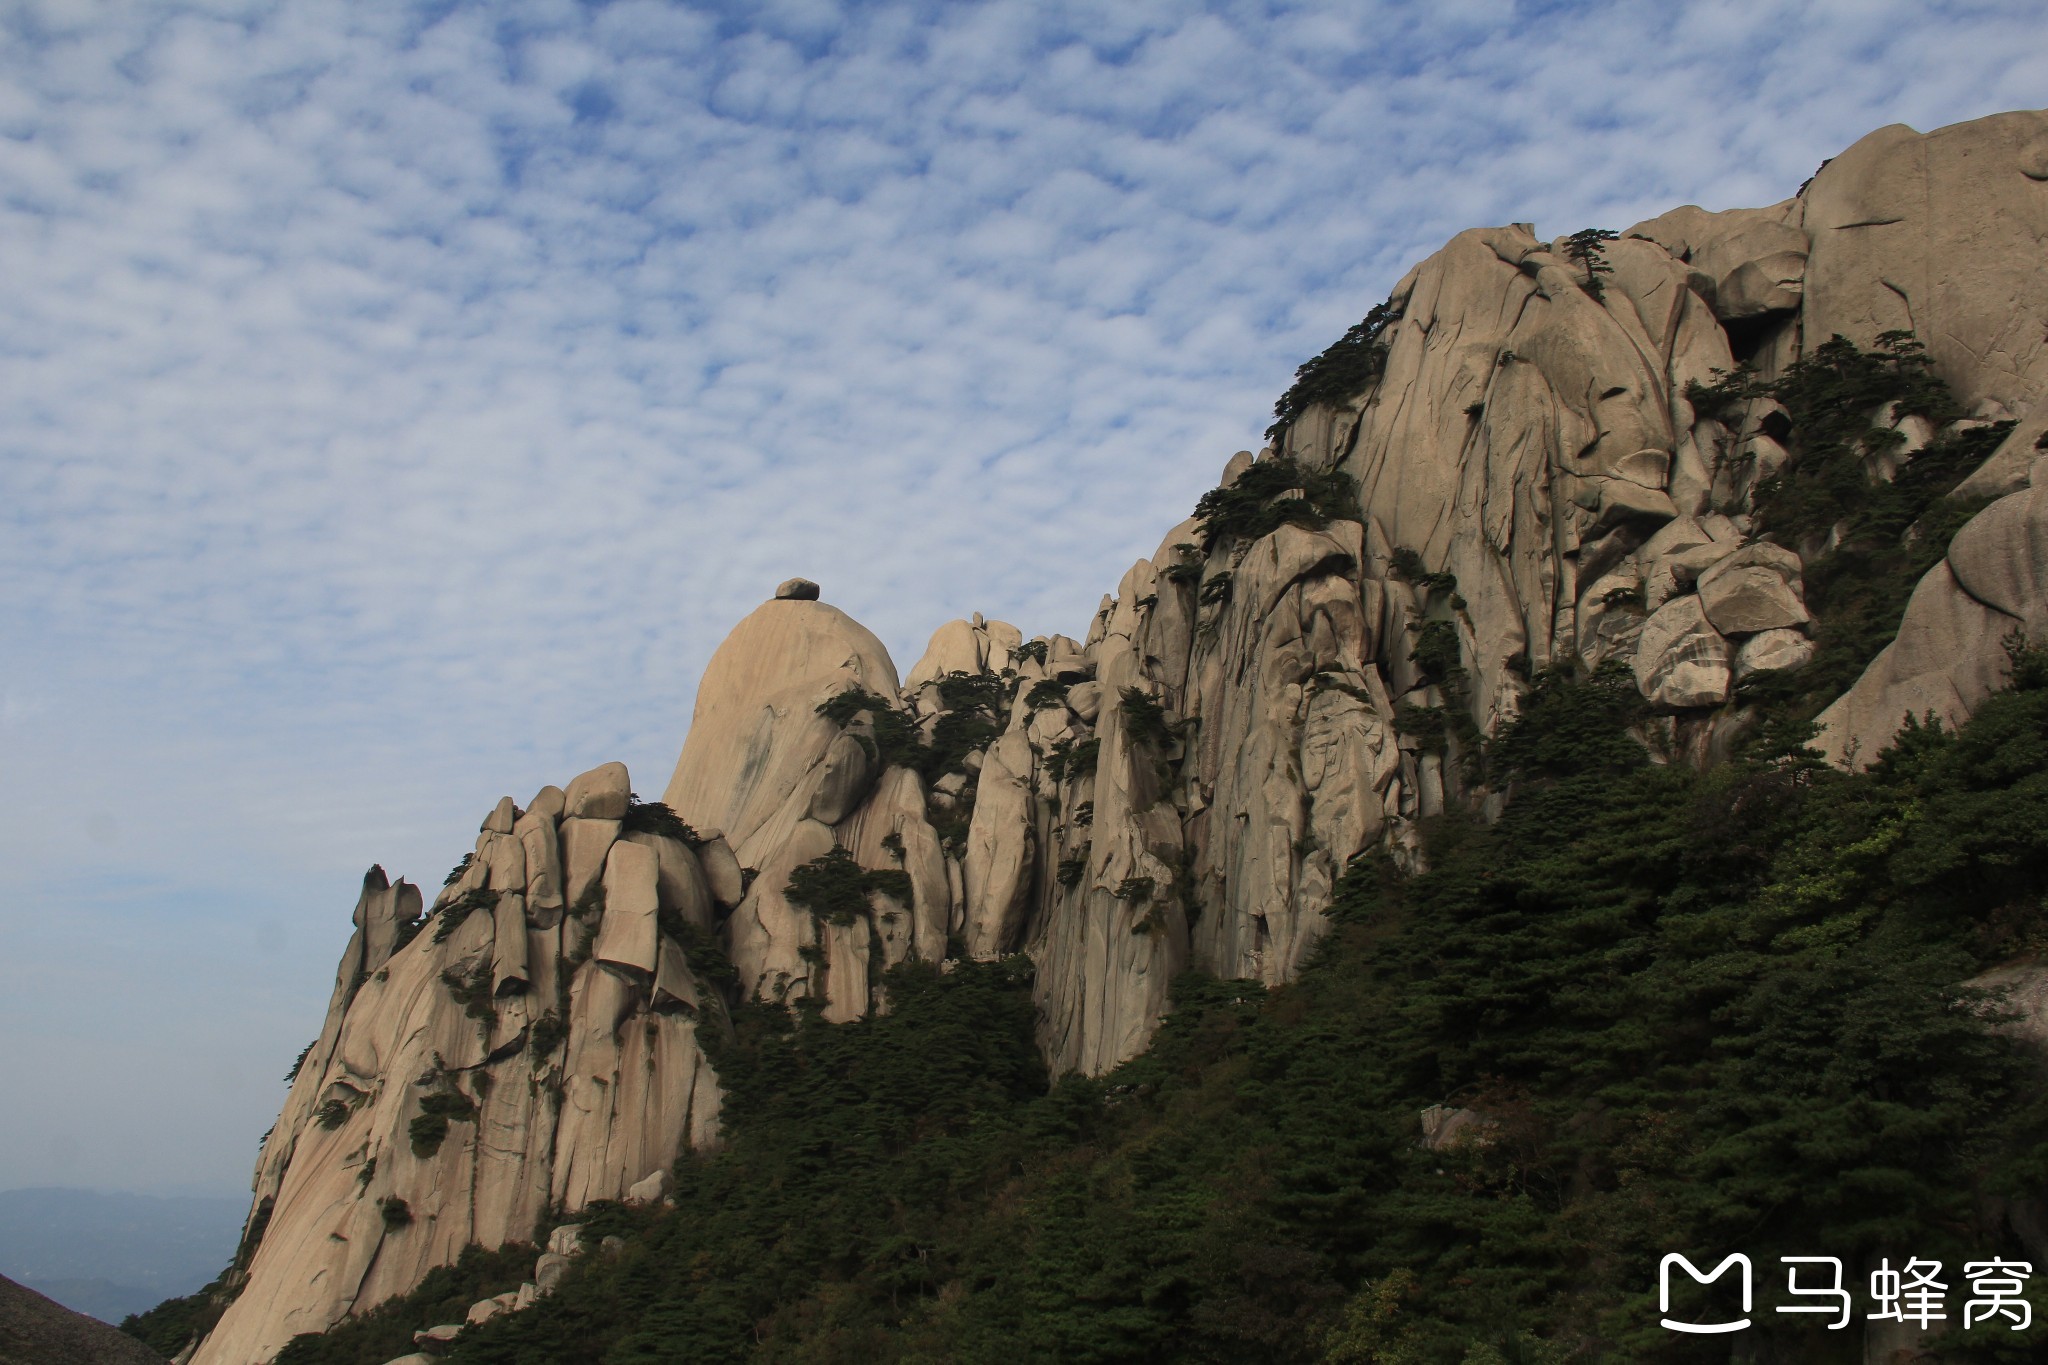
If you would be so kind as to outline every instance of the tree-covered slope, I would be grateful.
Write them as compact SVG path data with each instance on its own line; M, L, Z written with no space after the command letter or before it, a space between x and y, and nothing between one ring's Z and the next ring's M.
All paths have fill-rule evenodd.
M674 1211L603 1211L592 1232L630 1231L622 1255L587 1254L554 1298L470 1333L453 1362L966 1361L1510 1361L1726 1359L1727 1342L1680 1337L1656 1325L1658 1258L1747 1252L1759 1267L1759 1325L1800 1360L1856 1359L1862 1333L1774 1315L1777 1255L1840 1256L1852 1283L1877 1255L1964 1259L2032 1255L2048 1142L2038 1056L1991 1025L1999 1007L1957 984L2040 943L2048 875L2048 666L2022 653L2015 683L1958 733L1914 726L1870 773L1832 772L1788 747L1705 772L1652 764L1626 730L1638 706L1626 677L1547 675L1493 753L1513 797L1494 824L1449 817L1430 830L1427 874L1362 860L1345 880L1327 942L1298 982L1275 989L1189 976L1177 985L1177 1011L1150 1051L1108 1076L1045 1085L1030 1042L1030 1003L1019 963L899 970L888 1015L840 1026L756 1008L717 1059L731 1096L725 1148L682 1159ZM291 1346L282 1361L382 1363L387 1348L356 1323ZM1982 1359L2033 1359L2041 1334L1977 1329L1957 1339ZM1473 1112L1465 1140L1426 1149L1420 1112L1439 1103Z

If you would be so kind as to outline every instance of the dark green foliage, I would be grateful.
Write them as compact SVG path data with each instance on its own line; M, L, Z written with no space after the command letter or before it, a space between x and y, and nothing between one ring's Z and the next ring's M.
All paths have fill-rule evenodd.
M1563 777L1578 773L1624 773L1645 765L1648 755L1626 729L1642 716L1646 708L1629 665L1609 658L1583 681L1569 669L1552 667L1537 674L1522 697L1518 716L1494 738L1487 751L1488 769L1498 782L1541 777Z
M966 758L971 753L985 748L1001 734L1001 726L992 711L983 709L950 710L941 714L934 725L930 746L918 769L930 783L946 773L964 771Z
M1173 547L1177 559L1162 571L1164 577L1175 586L1189 586L1199 582L1203 571L1203 558L1201 548L1193 543L1181 542Z
M445 878L443 883L444 887L452 885L464 875L474 861L474 853L466 853Z
M447 941L474 911L488 911L493 910L502 893L486 888L472 888L445 906L439 913L439 922L433 935L433 942L437 944Z
M1604 244L1617 239L1618 233L1607 229L1587 228L1571 234L1565 240L1565 256L1587 270L1586 292L1597 300L1605 296L1602 276L1612 274L1612 267L1605 259Z
M1483 400L1469 404L1463 411L1470 422L1476 422L1483 418L1485 406Z
M1749 399L1758 391L1755 370L1745 361L1733 371L1714 370L1715 383L1704 386L1696 380L1688 380L1683 393L1697 417L1732 425Z
M462 1321L471 1303L515 1288L532 1277L537 1249L525 1243L509 1243L491 1252L474 1245L465 1248L454 1265L433 1268L412 1293L390 1300L360 1316L349 1319L325 1335L305 1334L296 1337L278 1353L273 1365L378 1365L414 1352L413 1332L433 1324Z
M1045 679L1035 683L1026 695L1026 705L1034 710L1064 705L1069 690L1068 685L1051 679Z
M855 1361L884 1358L879 1332L916 1314L958 1270L974 1216L1032 1140L1019 1119L1043 1110L1044 1072L1033 1044L1027 965L1015 959L999 965L962 961L948 974L914 963L888 973L889 1014L845 1025L826 1025L813 1013L748 1004L735 1012L735 1037L718 1052L728 1139L717 1153L685 1157L677 1167L678 1214L644 1213L620 1259L585 1257L557 1294L525 1313L499 1318L464 1338L450 1362L715 1362L774 1358ZM1043 1122L1054 1132L1066 1121L1049 1109Z
M546 1060L568 1037L567 1026L558 1013L552 1009L543 1013L529 1028L528 1047L532 1056L538 1060Z
M1205 550L1228 538L1258 539L1289 523L1318 530L1336 519L1358 519L1355 481L1339 471L1312 471L1290 457L1275 457L1252 464L1233 483L1210 490L1200 498L1193 514L1201 524Z
M1390 301L1375 305L1361 322L1348 329L1345 335L1319 355L1297 367L1295 383L1275 402L1275 421L1266 431L1267 440L1275 440L1294 421L1316 403L1341 404L1369 388L1383 371L1387 348L1381 336L1400 315Z
M1073 743L1065 752L1064 775L1065 780L1077 782L1095 773L1100 753L1100 738L1091 738Z
M1389 571L1393 577L1406 581L1425 591L1441 590L1455 593L1457 586L1456 576L1448 572L1430 572L1418 552L1405 547L1393 549L1389 557Z
M1048 642L1042 639L1036 639L1019 646L1014 652L1013 657L1020 662L1028 659L1044 666L1048 657Z
M120 1331L139 1340L167 1359L175 1357L195 1338L213 1329L232 1298L223 1276L190 1295L168 1299L140 1314L128 1315L119 1325Z
M1425 752L1436 752L1444 749L1449 731L1445 710L1440 707L1422 706L1402 701L1397 707L1393 723L1397 733L1416 738Z
M477 964L467 975L454 968L445 968L440 974L440 980L457 1002L463 1004L465 1015L487 1025L497 1018L492 998L493 966L488 960Z
M936 681L941 705L949 710L983 709L992 710L1004 704L1005 685L1002 679L992 674L955 671Z
M828 853L795 869L784 892L790 901L837 925L850 925L869 910L869 893L878 892L908 902L911 892L909 875L896 869L864 870L845 847L835 847Z
M452 1122L474 1122L477 1112L476 1102L451 1086L424 1095L421 1100L421 1113L411 1121L408 1131L410 1145L414 1155L426 1158L436 1154L446 1137Z
M1121 689L1118 709L1126 733L1133 743L1164 750L1176 737L1176 727L1167 720L1165 707L1139 687L1128 686Z
M900 833L892 832L883 837L880 842L882 848L892 856L897 862L902 862L906 856L906 848Z
M1061 859L1057 865L1056 878L1060 886L1070 888L1077 885L1085 874L1090 853L1090 845L1084 844Z
M1943 423L1958 413L1945 387L1931 374L1921 347L1904 333L1887 333L1873 352L1863 352L1837 336L1770 383L1742 380L1740 395L1759 394L1784 402L1792 423L1785 439L1794 458L1781 475L1759 486L1759 522L1787 542L1807 545L1804 597L1815 618L1816 661L1796 673L1756 675L1742 686L1739 699L1759 705L1767 716L1810 717L1845 690L1895 634L1909 596L1923 574L1944 556L1950 538L1983 504L1950 499L1948 493L1991 454L2012 428L2003 423L1943 434L1905 463L1890 482L1873 482L1865 472L1864 454L1898 437L1870 421L1887 403ZM1839 526L1836 548L1818 554L1818 543ZM1733 390L1736 376L1722 382Z
M243 1278L262 1241L275 1210L274 1200L267 1196L259 1202L242 1236L230 1267L202 1289L191 1295L169 1299L142 1313L128 1316L120 1325L120 1331L140 1340L165 1357L175 1357L194 1339L211 1331L241 1288Z
M350 1105L342 1099L336 1098L325 1101L316 1111L314 1117L321 1127L330 1131L338 1129L345 1124L352 1111Z
M1227 570L1217 574L1202 586L1198 594L1198 602L1202 605L1212 605L1227 600L1231 592L1234 575Z
M678 912L669 907L659 911L659 926L662 932L675 941L682 950L692 973L701 981L721 991L728 991L738 985L738 972L720 945L717 936L685 921Z
M1811 350L1775 381L1757 381L1744 371L1722 376L1713 387L1689 386L1687 394L1697 410L1725 421L1743 401L1760 396L1783 404L1790 424L1791 459L1780 473L1759 483L1754 497L1759 528L1791 543L1825 537L1832 525L1863 508L1873 494L1865 469L1865 458L1903 441L1902 435L1876 423L1888 408L1925 417L1939 426L1962 415L1945 385L1933 375L1924 347L1907 332L1887 332L1868 353L1839 335ZM1937 495L1962 477L1958 472Z
M290 1085L296 1080L313 1047L317 1045L318 1038L308 1043L299 1053L283 1078L285 1084Z
M704 841L672 808L661 802L643 802L631 795L621 827L622 834L638 832L666 836L680 841L694 849Z
M1155 887L1155 881L1152 877L1134 876L1124 878L1112 893L1115 898L1142 904L1150 901Z
M2028 1254L2015 1232L2048 1173L2048 1116L2035 1059L1952 984L2043 940L2048 922L2048 654L2019 650L2020 690L1992 698L1960 733L1915 725L1870 773L1853 777L1796 760L1745 760L1708 773L1650 764L1626 732L1636 704L1613 673L1541 673L1491 758L1515 783L1495 825L1446 816L1429 832L1429 873L1409 877L1379 855L1356 859L1340 884L1330 934L1296 983L1275 989L1184 974L1150 1050L1106 1077L1044 1083L1025 962L901 968L888 976L889 1015L833 1027L812 1012L743 1005L715 1059L727 1092L725 1145L678 1163L678 1209L617 1211L624 1255L583 1257L554 1297L467 1334L450 1365L730 1362L1621 1362L1692 1365L1729 1355L1657 1327L1656 1265L1663 1252L1747 1252L1758 1265L1755 1358L1828 1362L1834 1341L1814 1323L1779 1317L1778 1255L1863 1256L1903 1246L1946 1261ZM410 1344L365 1334L460 1317L423 1297L289 1350L280 1365L380 1365ZM1423 1150L1417 1112L1439 1102L1478 1109L1494 1125L1466 1146ZM2047 1331L2000 1336L2004 1360L2038 1359ZM531 1259L502 1283L476 1283L461 1303L516 1283Z
M1424 678L1433 685L1447 687L1466 676L1462 664L1462 648L1457 623L1447 619L1431 619L1410 625L1416 639L1408 659L1417 664Z
M818 705L815 709L818 714L841 726L847 725L864 713L890 709L887 700L854 686Z
M1071 816L1071 823L1077 827L1087 827L1092 825L1095 804L1091 801L1079 803L1074 807Z
M424 907L418 915L406 920L400 920L397 924L392 952L394 956L417 938L432 917L429 911Z
M379 1201L379 1208L383 1223L387 1230L396 1230L410 1225L413 1221L413 1216L406 1201L396 1196L387 1196Z
M910 716L880 696L853 687L819 706L817 712L844 726L864 712L873 716L873 750L883 765L915 768L929 782L948 772L963 770L966 755L987 745L1001 733L997 715L1003 704L1004 681L993 675L955 672L939 682L940 702L949 708L937 720L928 745Z

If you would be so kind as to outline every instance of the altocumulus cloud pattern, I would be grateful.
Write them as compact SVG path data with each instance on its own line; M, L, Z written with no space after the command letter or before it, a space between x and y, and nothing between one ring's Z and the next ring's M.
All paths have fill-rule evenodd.
M0 917L1 1089L46 1098L0 1113L0 1186L55 1181L146 1188L239 1184L302 1021L315 1014L356 876L371 859L431 884L488 801L615 757L655 784L679 745L697 672L727 626L790 573L811 575L909 662L938 622L977 609L1035 630L1080 631L1096 600L1257 434L1293 367L1353 323L1415 259L1464 226L1532 219L1545 234L1626 222L1688 200L1719 207L1781 199L1830 151L1891 120L1930 127L2039 100L2048 50L2033 4L1145 4L223 4L17 5L0 22L0 413L0 758L21 801L0 836L14 886Z

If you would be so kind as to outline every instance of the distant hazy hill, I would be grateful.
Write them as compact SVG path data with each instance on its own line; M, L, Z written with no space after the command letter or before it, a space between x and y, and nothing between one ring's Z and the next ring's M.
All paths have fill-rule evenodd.
M219 1273L232 1257L247 1202L238 1198L169 1198L69 1189L30 1189L0 1192L0 1273L74 1310L110 1322L203 1286Z

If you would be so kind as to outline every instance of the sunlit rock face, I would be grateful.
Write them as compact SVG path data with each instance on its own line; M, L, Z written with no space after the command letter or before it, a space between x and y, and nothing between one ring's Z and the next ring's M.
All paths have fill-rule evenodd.
M574 1210L671 1166L683 1146L715 1139L720 1092L698 1042L698 1028L723 1028L722 998L698 981L658 922L668 914L707 919L693 852L673 839L654 847L616 839L626 800L624 767L611 764L561 790L548 788L523 812L502 801L420 928L421 892L374 869L367 876L328 1012L258 1160L252 1221L256 1251L241 1272L241 1291L195 1358L203 1362L265 1362L288 1340L411 1289L430 1268L451 1262L465 1245L531 1240L552 1211ZM559 827L580 822L609 834L593 856L602 870L580 913L563 913Z
M2003 681L2008 634L2048 639L2048 503L2033 468L2044 426L2041 250L2048 237L2048 116L2025 112L1936 131L1879 130L1830 163L1797 197L1759 210L1676 209L1603 241L1540 239L1524 224L1465 232L1407 274L1377 316L1384 362L1357 392L1312 405L1220 471L1226 490L1345 476L1357 502L1300 525L1180 523L1128 571L1077 635L1037 635L978 615L942 624L905 676L875 636L796 578L739 622L713 655L657 819L615 763L490 811L471 855L420 919L421 893L371 872L327 1015L261 1155L242 1292L196 1359L242 1365L411 1286L467 1243L533 1239L545 1217L626 1192L718 1135L719 1086L702 1044L740 998L811 1004L841 1023L888 1008L885 973L899 962L1029 955L1042 1045L1053 1071L1105 1072L1147 1046L1183 970L1282 983L1300 971L1347 864L1370 850L1413 861L1419 820L1488 799L1430 730L1476 740L1513 718L1533 672L1567 660L1621 667L1650 707L1649 735L1665 761L1709 761L1742 725L1738 683L1815 657L1801 553L1754 536L1754 494L1788 460L1774 403L1699 413L1686 392L1745 361L1769 378L1837 331L1868 348L1884 330L1914 329L1972 414L2019 424L1963 492L1990 500L1915 591L1897 640L1823 717L1822 745L1839 761L1867 761L1909 712L1961 720Z

